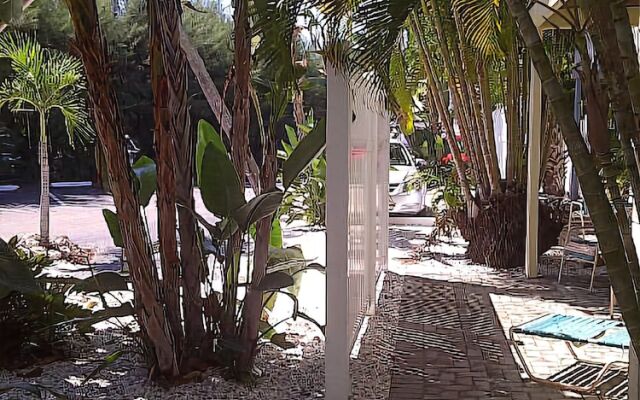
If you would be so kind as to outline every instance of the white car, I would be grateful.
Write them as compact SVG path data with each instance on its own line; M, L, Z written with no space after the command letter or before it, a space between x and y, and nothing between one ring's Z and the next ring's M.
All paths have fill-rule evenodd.
M424 161L414 159L404 144L396 139L391 139L390 146L390 161L389 184L389 212L392 214L409 214L414 215L423 214L426 210L426 188L409 190L407 183L418 170L419 163Z

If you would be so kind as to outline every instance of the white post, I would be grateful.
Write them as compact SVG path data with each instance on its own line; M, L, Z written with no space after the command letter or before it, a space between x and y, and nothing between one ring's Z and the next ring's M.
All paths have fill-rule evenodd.
M628 400L640 400L640 370L638 356L633 347L634 346L630 346L629 355L629 379L628 383L629 385ZM640 251L640 228L638 212L640 211L635 209L635 202L633 202L632 223L632 235L636 249L636 251Z
M350 352L348 314L349 301L348 288L348 250L349 170L351 111L351 103L347 80L329 64L327 64L327 144L326 148L327 162L326 243L327 252L326 257L327 266L326 270L327 316L325 358L325 384L326 398L333 400L347 400L351 389L351 381L349 367L349 358Z
M365 273L367 296L369 303L367 314L372 316L375 311L375 292L377 273L377 230L378 224L376 216L377 214L377 159L378 155L377 146L378 142L377 137L377 125L378 119L374 110L366 109L368 129L367 134L367 152L365 192L366 219L364 224L365 232Z
M377 117L378 163L377 167L378 173L377 181L378 193L378 201L379 245L379 258L378 262L381 270L386 270L388 266L389 228L389 185L390 127L386 112L382 111Z
M538 74L533 65L531 65L530 103L529 116L528 170L527 193L527 228L525 270L527 278L534 278L538 276L538 226L539 204L538 194L539 190L539 179L541 163L542 109L542 84Z
M629 375L628 386L629 384L628 400L640 400L640 370L638 361L638 357L634 349L631 345L629 352Z

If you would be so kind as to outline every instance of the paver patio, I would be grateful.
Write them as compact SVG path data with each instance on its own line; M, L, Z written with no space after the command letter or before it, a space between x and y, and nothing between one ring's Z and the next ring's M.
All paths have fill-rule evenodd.
M461 242L435 247L434 258L420 262L393 260L390 264L390 283L386 290L399 292L399 297L392 305L397 316L384 310L390 305L381 304L382 312L369 324L378 327L386 323L378 319L397 319L397 323L385 325L394 331L385 335L392 340L389 399L394 400L435 399L504 399L551 400L580 397L573 394L565 393L522 379L519 367L507 337L509 328L549 313L607 316L608 310L608 290L606 278L600 278L595 293L590 293L582 288L588 285L588 275L575 272L560 285L556 284L557 270L547 269L547 277L532 280L526 279L521 271L498 272L482 266L472 265L462 256L464 246ZM538 375L549 376L572 364L573 360L565 344L556 340L521 337L527 360ZM624 359L627 355L609 348L587 345L577 350L580 357L604 362L615 359ZM392 243L404 250L416 241L416 230L392 234ZM370 355L376 346L382 352L384 344L373 339L364 339ZM402 252L396 251L395 256L402 256Z

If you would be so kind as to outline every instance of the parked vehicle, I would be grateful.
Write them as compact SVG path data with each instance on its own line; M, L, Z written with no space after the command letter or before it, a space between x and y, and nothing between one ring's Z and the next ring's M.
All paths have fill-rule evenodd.
M408 183L412 176L417 173L419 168L426 163L423 159L413 158L405 145L397 139L391 139L390 148L389 196L390 194L389 207L390 214L400 214L419 215L426 212L426 188L409 188Z

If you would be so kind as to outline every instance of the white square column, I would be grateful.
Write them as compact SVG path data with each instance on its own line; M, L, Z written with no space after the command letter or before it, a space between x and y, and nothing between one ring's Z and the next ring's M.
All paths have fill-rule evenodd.
M542 113L542 84L538 74L533 65L531 65L531 72L529 118L528 168L527 193L527 228L525 262L525 273L528 278L534 278L538 276L538 235L539 213L539 185L541 162Z
M351 390L351 380L349 368L350 342L350 330L348 312L349 303L348 276L349 248L348 242L349 232L349 193L350 185L349 175L351 108L350 96L347 79L327 63L327 115L326 156L327 160L326 221L326 256L327 314L325 356L325 395L328 400L347 400Z

